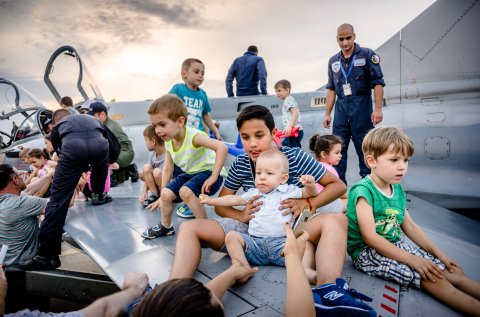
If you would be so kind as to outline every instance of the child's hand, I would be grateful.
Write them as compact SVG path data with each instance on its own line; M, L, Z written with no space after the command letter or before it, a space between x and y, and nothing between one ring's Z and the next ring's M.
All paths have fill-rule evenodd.
M436 256L438 257L438 259L445 265L447 270L451 273L453 273L455 269L460 270L462 270L461 269L460 265L453 260L453 259L448 256L447 256L444 254L440 254Z
M285 223L284 228L286 235L286 239L283 251L282 252L283 256L287 257L288 256L297 256L301 259L305 250L305 245L307 241L309 236L308 232L305 232L296 239L294 234L291 228L289 223Z
M412 256L412 259L409 264L412 268L420 274L423 280L430 281L435 283L435 277L439 279L443 279L443 273L441 269L433 262L424 258L417 256Z
M284 132L284 136L287 137L289 137L291 133L292 129L292 127L293 126L289 125L285 128Z
M222 141L223 141L223 140L218 130L217 131L213 133L215 134L217 140Z
M204 193L210 193L210 189L212 185L216 182L218 178L212 175L206 180L202 187L201 192Z
M140 196L139 197L139 202L142 203L147 199L147 192L142 192Z
M203 204L211 205L211 197L208 197L210 196L204 194L200 194L199 197L200 203Z
M300 182L305 186L314 185L315 183L315 178L313 176L309 175L302 175L300 178Z
M148 209L152 211L154 211L156 209L160 209L161 205L161 199L157 199L157 200L146 207Z

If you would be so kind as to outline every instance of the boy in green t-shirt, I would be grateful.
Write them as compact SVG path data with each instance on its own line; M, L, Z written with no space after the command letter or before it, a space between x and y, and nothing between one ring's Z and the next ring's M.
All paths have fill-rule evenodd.
M414 221L406 210L406 198L400 183L408 168L408 161L414 151L412 140L402 130L392 127L379 127L372 130L365 136L362 147L366 163L371 170L371 174L353 186L350 191L347 205L348 229L347 250L353 261L356 268L370 275L392 280L402 285L412 285L423 288L438 299L463 314L478 316L480 311L480 284L466 277L459 265L437 248ZM418 246L403 242L403 233Z

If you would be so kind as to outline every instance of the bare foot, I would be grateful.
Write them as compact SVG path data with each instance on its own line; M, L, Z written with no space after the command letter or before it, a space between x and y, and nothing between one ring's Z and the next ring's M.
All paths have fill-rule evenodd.
M236 273L236 280L235 284L241 284L239 285L246 283L258 270L258 268L251 268L249 264L247 262L246 264L232 258L232 265L230 269L235 271Z

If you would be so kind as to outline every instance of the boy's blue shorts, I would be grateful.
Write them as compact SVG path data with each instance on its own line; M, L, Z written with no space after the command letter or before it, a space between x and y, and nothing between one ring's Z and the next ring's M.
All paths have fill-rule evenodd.
M175 165L174 176L171 180L166 187L176 195L176 199L172 202L177 203L182 202L179 193L181 187L184 186L188 187L197 197L201 194L201 190L203 185L207 179L211 176L212 172L208 171L201 172L194 174L189 174L185 173L177 167ZM223 177L219 176L216 182L212 185L210 189L210 193L206 193L210 196L214 195L221 187L223 182Z

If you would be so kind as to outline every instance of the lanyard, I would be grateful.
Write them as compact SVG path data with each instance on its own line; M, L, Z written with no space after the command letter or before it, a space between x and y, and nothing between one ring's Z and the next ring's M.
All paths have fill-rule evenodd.
M346 84L348 82L347 80L353 69L354 63L356 56L355 54L352 59L352 60L349 70L348 68L348 73L346 73L340 60L340 65L342 73L345 79Z

